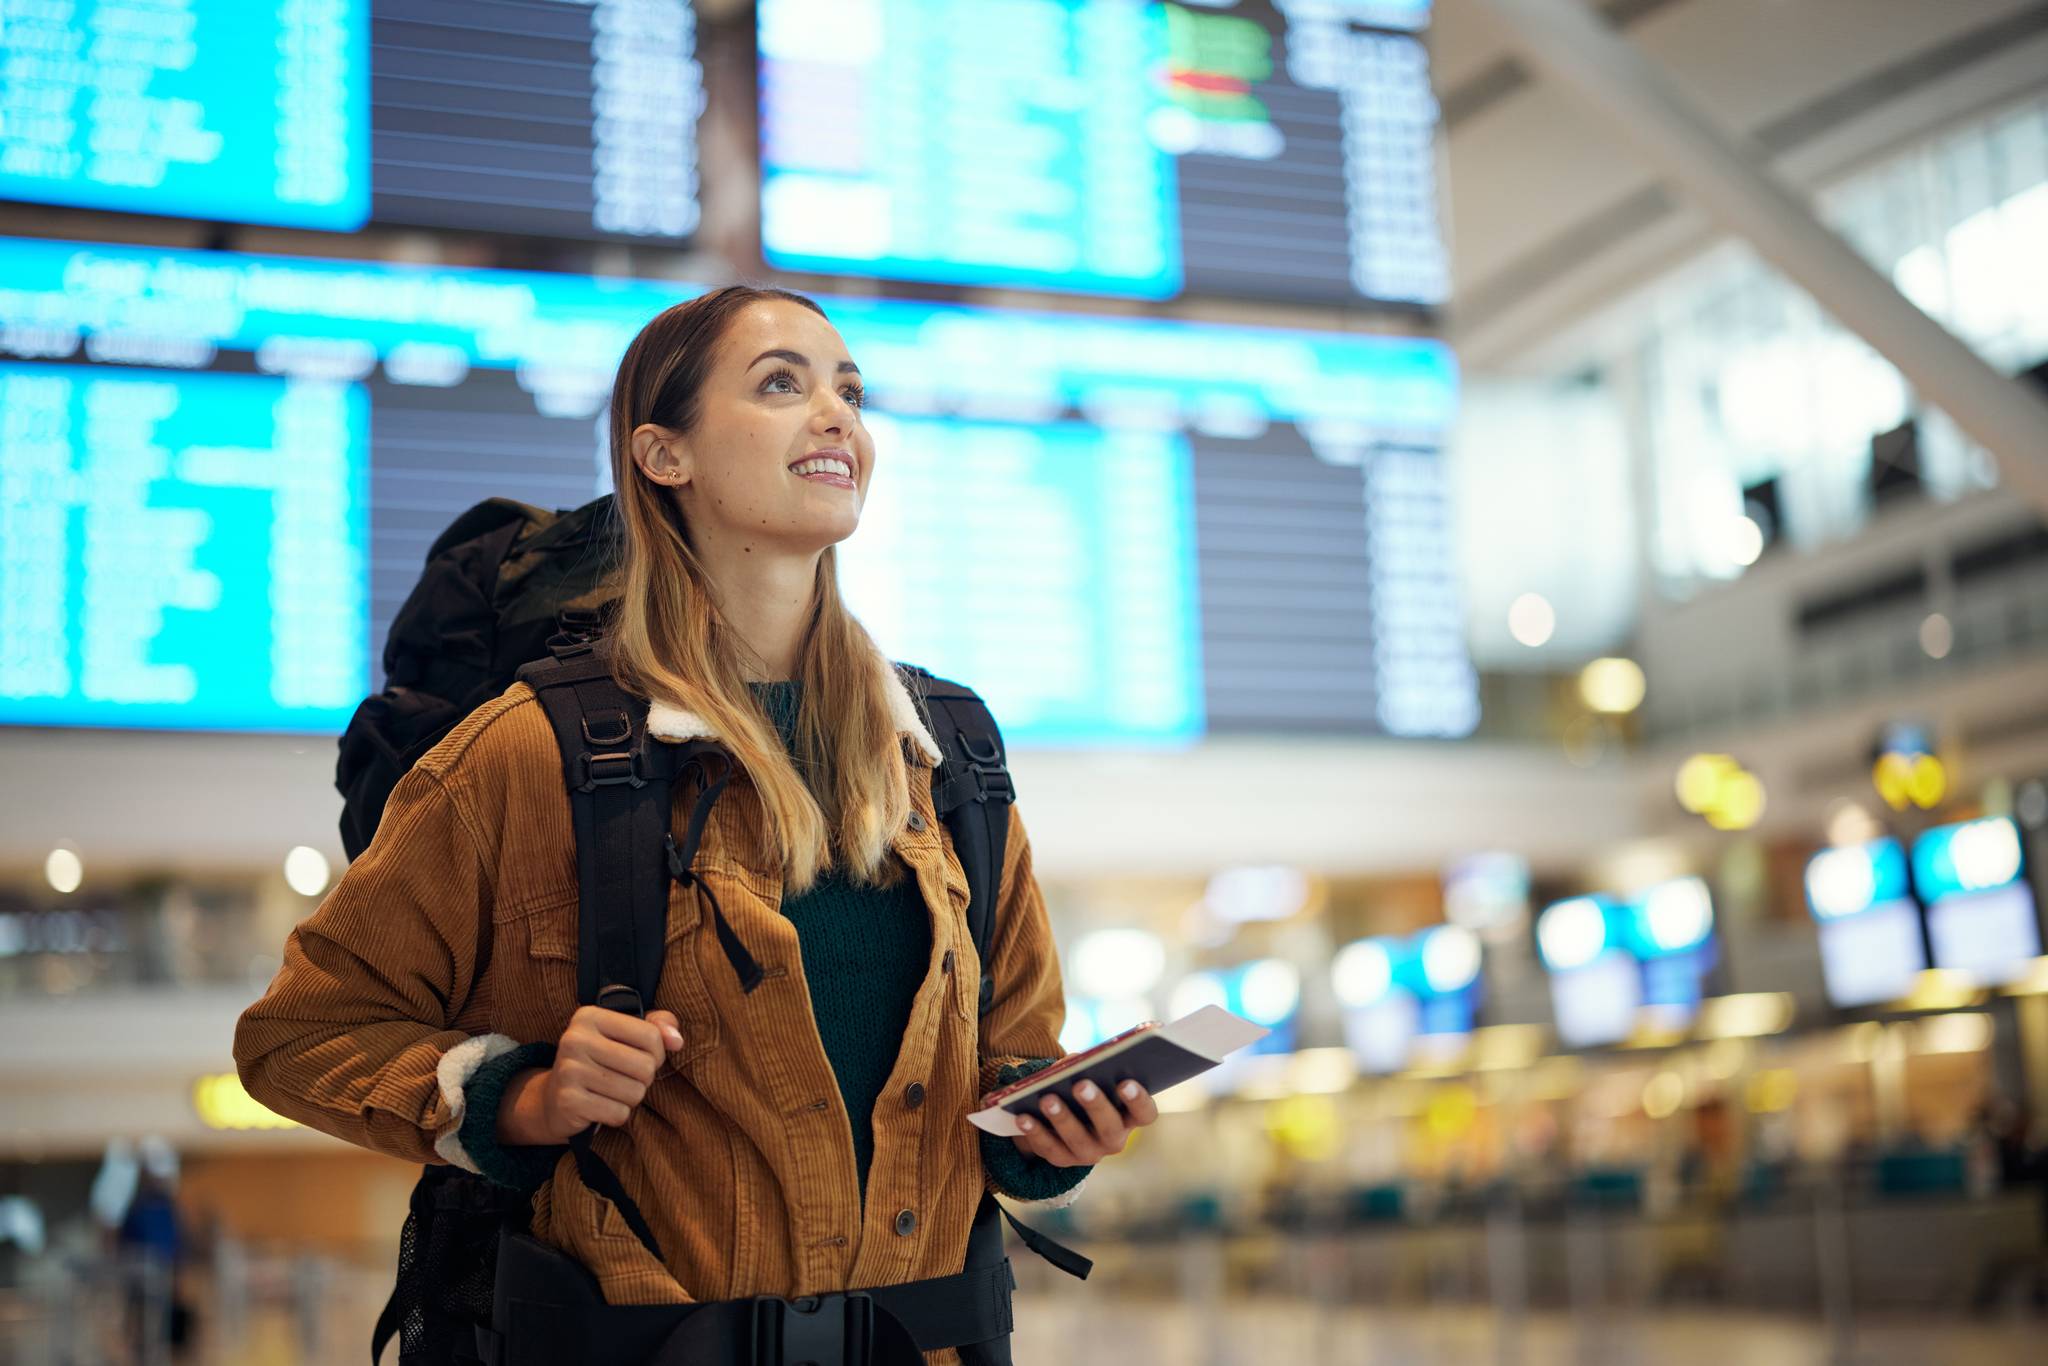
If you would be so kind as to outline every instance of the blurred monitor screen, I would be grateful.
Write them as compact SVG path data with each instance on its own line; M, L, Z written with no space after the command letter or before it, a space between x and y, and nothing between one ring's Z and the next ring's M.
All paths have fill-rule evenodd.
M383 686L375 655L435 536L469 505L498 494L550 507L576 506L610 487L603 416L616 359L641 324L697 290L686 284L0 239L0 614L0 723L337 731L365 691ZM1455 372L1448 350L1429 340L1019 313L893 301L824 299L868 381L879 461L862 527L840 558L845 597L889 652L980 687L1011 735L1028 744L1180 743L1214 731L1466 734L1477 720L1476 682L1464 650L1438 441L1455 408Z
M1911 990L1915 976L1927 966L1917 907L1908 899L1876 904L1848 918L1821 922L1818 928L1824 980L1828 997L1836 1006L1853 1007L1872 1005L1901 998Z
M778 268L1163 299L1189 293L1307 302L1438 305L1449 287L1435 183L1436 108L1422 39L1427 0L1347 0L1308 6L1253 0L1227 6L1099 0L760 0L759 15L762 252Z
M1643 978L1639 962L1625 950L1609 948L1584 966L1550 973L1551 992L1559 1039L1570 1048L1600 1047L1621 1042L1632 1033L1643 1001Z
M341 230L360 227L368 212L367 26L358 0L194 0L177 6L142 0L76 0L72 3L8 4L0 14L0 198L96 208Z
M1936 967L1961 970L1987 986L2007 983L2024 973L2030 959L2042 954L2041 935L2033 895L2024 884L2011 884L1987 890L1949 895L1928 909L1928 928Z
M1407 1066L1420 1028L1420 1007L1412 993L1396 989L1371 1006L1345 1010L1342 1019L1343 1033L1347 1044L1362 1071L1382 1075L1399 1071Z
M0 199L343 231L374 221L560 237L687 239L699 223L696 128L703 101L693 10L683 0L94 0L10 6L0 30Z

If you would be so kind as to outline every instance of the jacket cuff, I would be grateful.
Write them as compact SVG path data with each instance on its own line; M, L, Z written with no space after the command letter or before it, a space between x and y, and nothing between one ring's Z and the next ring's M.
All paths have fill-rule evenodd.
M979 1137L984 1168L991 1190L1012 1200L1047 1209L1064 1208L1078 1199L1081 1186L1093 1169L1092 1165L1059 1167L1024 1151L1011 1139L980 1132ZM1057 1059L1019 1059L996 1064L988 1089L1000 1088L1023 1079L1051 1065Z
M509 1080L526 1069L552 1066L556 1046L548 1043L519 1044L507 1036L494 1034L472 1038L445 1053L437 1070L442 1098L454 1122L435 1139L435 1152L449 1162L508 1188L529 1193L550 1178L563 1145L526 1146L502 1144L497 1137L498 1112Z

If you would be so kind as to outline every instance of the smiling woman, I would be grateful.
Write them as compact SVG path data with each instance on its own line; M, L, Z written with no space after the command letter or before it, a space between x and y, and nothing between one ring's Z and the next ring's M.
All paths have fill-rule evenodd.
M1013 801L987 804L1002 833L959 848L938 799L945 756L909 683L839 599L834 548L857 529L876 460L856 364L818 307L784 291L729 287L659 313L628 346L612 392L612 461L622 536L616 616L576 665L579 710L563 731L595 748L633 742L631 776L594 779L587 747L565 802L563 751L535 688L523 680L469 714L393 788L371 842L286 945L284 968L237 1028L236 1060L248 1093L277 1113L392 1155L461 1168L480 1209L503 1200L521 1235L503 1241L490 1338L498 1366L655 1356L615 1346L650 1324L675 1335L661 1360L734 1361L720 1325L818 1312L814 1299L873 1304L874 1366L1006 1366L1012 1285L993 1191L1027 1201L1071 1198L1090 1169L1158 1115L1147 1094L1076 1093L1014 1138L983 1134L966 1120L980 1096L1058 1059L1065 991L1027 834ZM637 869L602 838L630 825L624 847L647 854L660 968L642 988L602 985L608 951L584 954ZM686 746L680 775L626 822L597 813L593 789L631 783L665 745ZM459 1337L472 1326L437 1299L446 1260L401 1281L401 1297ZM1079 1275L1087 1263L1018 1225L1030 1247ZM471 1223L433 1213L421 1246ZM842 1358L784 1338L810 1360Z
M865 392L845 343L814 303L790 292L733 286L667 310L643 328L622 361L613 396L613 475L629 536L615 659L623 683L646 696L672 699L735 741L733 756L759 787L779 840L791 889L800 892L837 853L864 880L882 872L888 837L908 814L906 788L877 647L840 600L833 546L855 532L876 461L873 440L860 415ZM785 680L800 683L793 764L748 691L748 683Z

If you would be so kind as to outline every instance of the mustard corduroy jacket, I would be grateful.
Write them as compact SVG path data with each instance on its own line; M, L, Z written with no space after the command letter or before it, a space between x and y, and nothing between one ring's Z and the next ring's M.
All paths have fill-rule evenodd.
M676 1303L767 1294L794 1297L912 1281L959 1271L972 1219L988 1182L969 1112L1008 1066L1061 1056L1062 980L1027 837L1013 805L991 950L997 997L985 1017L978 1014L979 962L968 931L966 875L932 806L931 775L940 753L893 669L883 664L910 770L914 815L893 843L931 912L931 952L893 1071L873 1117L875 1151L863 1209L847 1115L813 1017L795 928L780 914L781 876L756 790L739 772L714 806L693 865L766 975L748 995L721 950L700 894L671 884L666 956L654 1007L675 1012L684 1038L625 1127L599 1129L594 1145L639 1203L669 1261L659 1265L609 1203L586 1188L566 1152L533 1200L533 1234L591 1269L610 1304ZM247 1091L276 1112L353 1143L408 1160L474 1166L459 1144L466 1081L486 1062L523 1043L557 1040L577 1007L578 883L571 817L556 742L536 695L520 683L466 719L394 788L374 841L287 941L282 969L237 1025L234 1056ZM696 714L655 702L648 730L668 742L716 737ZM677 840L691 794L677 785Z

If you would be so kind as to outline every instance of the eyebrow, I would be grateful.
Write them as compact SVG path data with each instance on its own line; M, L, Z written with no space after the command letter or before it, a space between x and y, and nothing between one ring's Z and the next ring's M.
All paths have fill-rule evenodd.
M785 349L769 349L749 363L749 369L767 359L778 359L800 367L809 368L810 360L800 353ZM860 373L859 368L850 359L839 363L837 369L839 373L852 373L856 375Z

